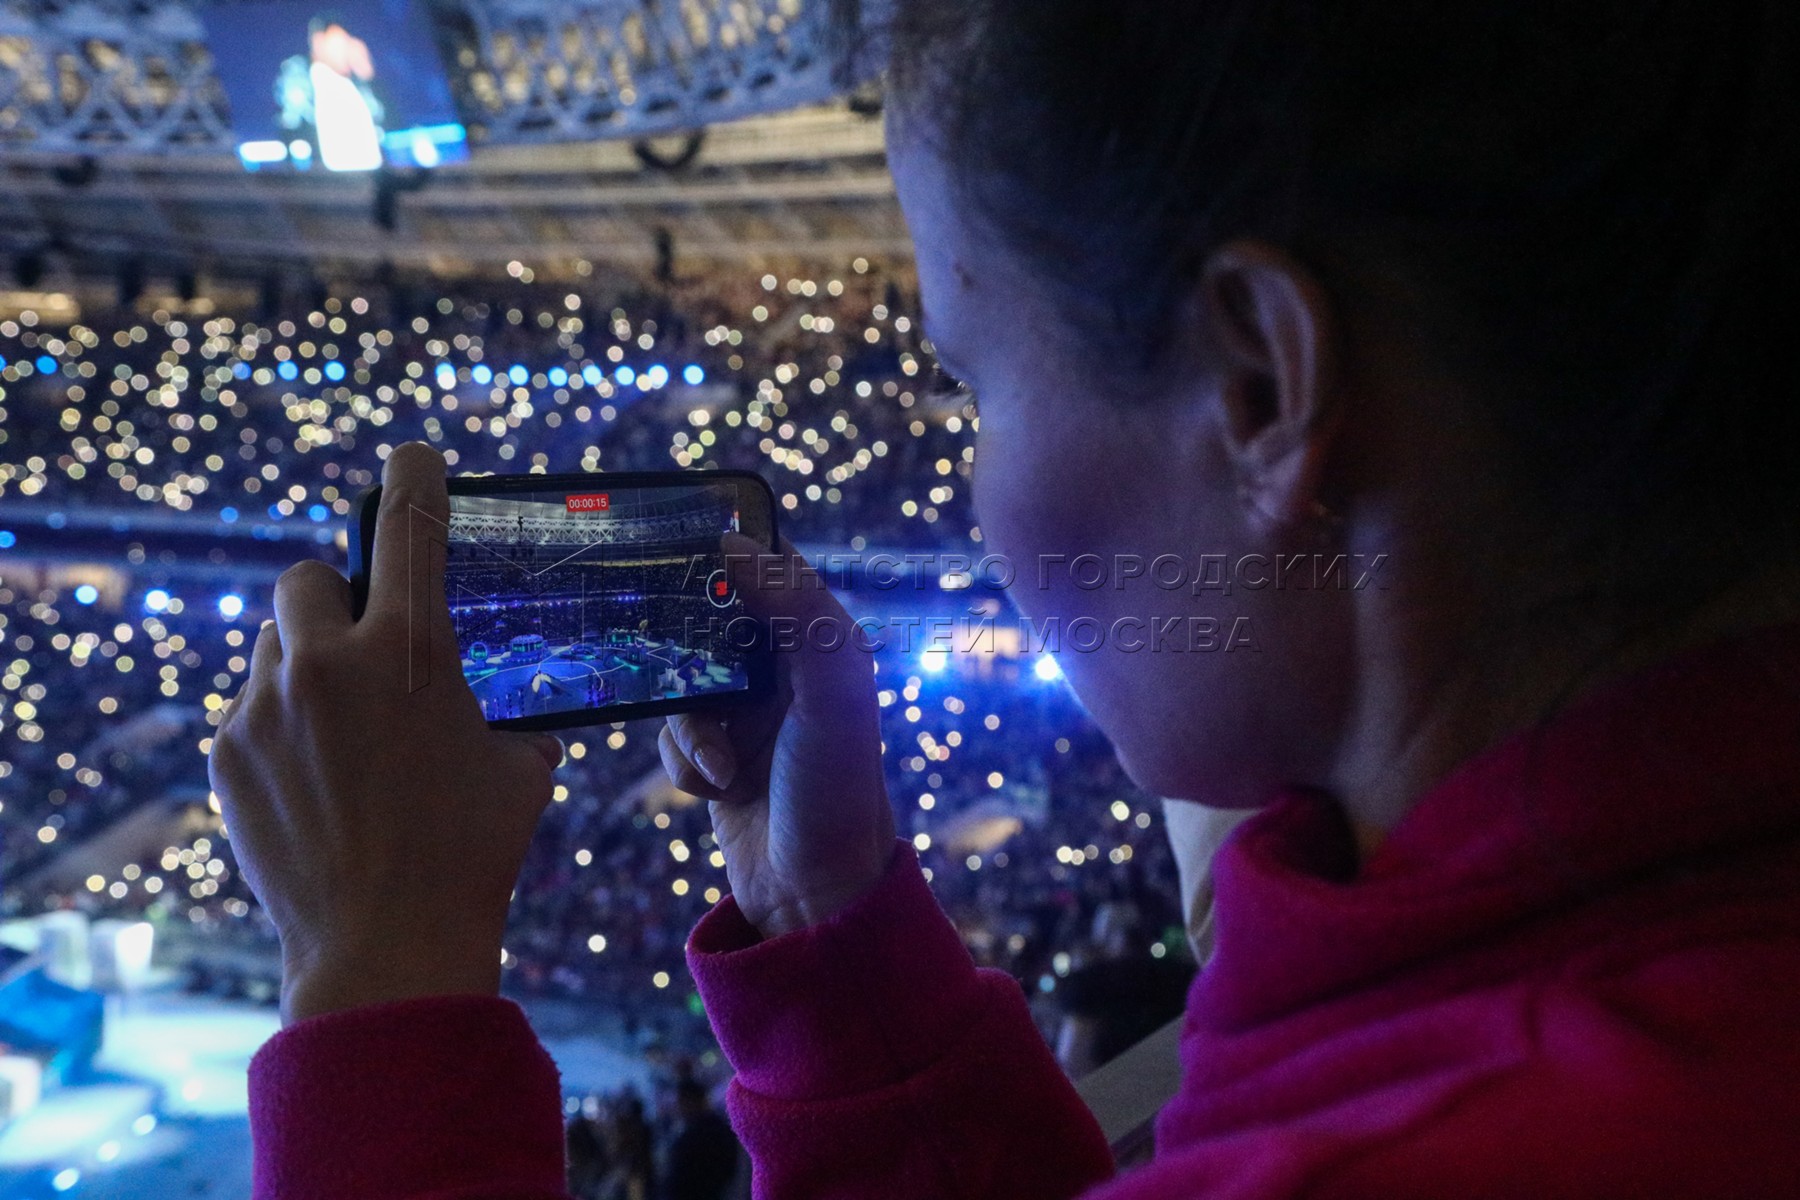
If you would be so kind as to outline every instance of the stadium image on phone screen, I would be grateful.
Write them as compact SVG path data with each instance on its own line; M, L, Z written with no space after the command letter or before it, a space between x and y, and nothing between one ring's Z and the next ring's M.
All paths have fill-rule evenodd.
M731 482L612 490L598 479L585 490L526 491L502 495L452 495L445 570L449 605L465 676L489 721L526 719L599 708L744 692L750 690L752 666L741 606L727 578L720 536L740 528L739 485Z

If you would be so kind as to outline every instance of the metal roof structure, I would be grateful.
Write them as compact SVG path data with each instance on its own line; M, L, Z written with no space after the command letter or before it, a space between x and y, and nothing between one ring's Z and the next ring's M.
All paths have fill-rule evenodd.
M684 260L765 263L910 253L887 177L877 94L845 99L848 85L825 48L821 0L431 0L429 9L473 148L471 161L405 177L243 170L198 10L176 0L0 1L0 250L53 277L98 274L139 259L152 271L194 269L237 275L283 263L362 271L382 265L449 276L486 274L517 260L551 276L584 274L583 261L646 267L673 243Z

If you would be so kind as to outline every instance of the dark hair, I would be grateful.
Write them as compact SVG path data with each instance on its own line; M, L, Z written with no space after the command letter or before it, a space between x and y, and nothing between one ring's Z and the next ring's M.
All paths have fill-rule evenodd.
M1422 0L897 0L876 20L853 0L835 0L847 50L888 69L892 102L951 162L962 204L1041 268L1075 331L1110 353L1131 347L1146 366L1158 361L1171 304L1212 248L1233 237L1262 237L1295 253L1343 304L1378 303L1418 333L1421 350L1479 396L1515 461L1497 465L1541 514L1560 514L1569 552L1613 558L1607 601L1638 587L1714 583L1774 552L1792 556L1800 504L1800 408L1793 397L1792 330L1776 316L1795 280L1795 8L1785 0L1518 0L1502 5Z

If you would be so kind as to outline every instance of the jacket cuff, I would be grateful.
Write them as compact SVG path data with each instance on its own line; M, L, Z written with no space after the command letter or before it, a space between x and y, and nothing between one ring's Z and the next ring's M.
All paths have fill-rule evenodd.
M318 1196L398 1197L500 1185L561 1196L564 1187L560 1082L556 1068L516 1005L496 996L443 996L375 1005L307 1019L276 1034L256 1054L249 1067L250 1116L255 1153L255 1194L259 1199Z
M870 1091L909 1079L943 1055L977 1014L983 1001L976 967L960 937L930 891L911 842L898 838L885 876L873 891L821 924L763 941L729 895L700 920L687 943L688 963L716 1035L742 1086L769 1097L794 1100L818 1100Z

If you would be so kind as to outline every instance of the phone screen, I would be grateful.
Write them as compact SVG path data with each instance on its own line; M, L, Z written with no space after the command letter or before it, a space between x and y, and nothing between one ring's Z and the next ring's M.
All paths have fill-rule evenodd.
M448 606L465 677L490 723L536 727L615 720L683 709L761 691L768 665L756 629L730 583L721 535L735 530L766 546L774 542L768 489L757 478L673 476L683 482L642 486L600 476L452 480L445 571Z

